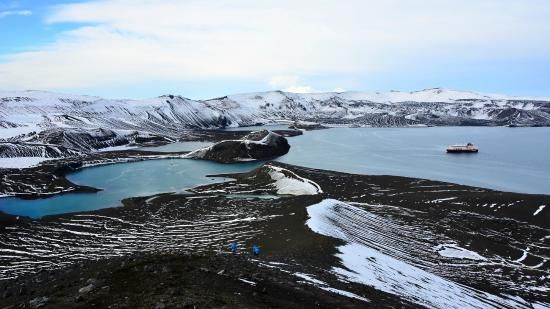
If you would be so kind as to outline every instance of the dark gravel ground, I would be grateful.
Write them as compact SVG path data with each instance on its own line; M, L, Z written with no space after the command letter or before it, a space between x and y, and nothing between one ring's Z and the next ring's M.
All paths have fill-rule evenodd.
M21 278L6 287L5 283L0 286L5 297L1 308L160 308L359 308L367 306L364 302L322 291L312 286L297 283L296 278L282 271L266 269L260 266L246 254L237 255L212 253L212 255L156 255L115 258L105 261L83 263L72 268L54 272L43 272L28 278ZM370 305L374 307L395 305L400 306L405 305L397 300L388 298L383 302L378 301Z
M26 308L38 305L50 308L284 308L347 308L414 307L410 304L396 297L359 284L341 282L327 270L338 262L334 255L340 241L314 233L303 223L307 220L306 206L318 202L323 196L300 196L271 200L228 200L222 197L191 198L191 206L177 206L188 197L178 195L161 195L147 204L147 197L124 200L125 207L99 210L94 214L137 220L142 217L131 215L146 207L153 213L165 209L164 216L174 216L173 211L185 211L178 215L191 219L200 211L213 215L219 211L215 208L232 206L244 209L262 208L258 214L273 216L270 220L249 222L248 229L262 231L240 244L239 254L233 256L229 251L229 241L221 242L218 247L198 253L191 251L177 252L135 253L130 256L79 262L70 267L42 271L6 281L0 281L2 308ZM370 301L366 302L325 291L303 281L296 273L314 274L317 279L329 283L331 287L351 292ZM36 222L19 223L34 226L63 220L74 215L48 216ZM252 256L248 251L252 244L260 244L262 249L261 256ZM251 284L240 279L256 283Z
M244 308L345 308L416 307L400 298L363 285L341 281L330 272L331 267L340 266L335 254L341 241L314 233L304 224L308 218L306 207L327 198L342 200L387 218L422 228L433 233L454 239L458 244L485 255L495 255L511 260L519 258L526 244L534 244L529 256L523 263L527 267L487 266L464 271L465 267L448 270L441 266L433 270L446 278L492 293L508 293L518 286L527 285L549 273L550 265L539 256L548 256L546 233L550 227L550 211L533 216L539 205L550 205L550 196L510 193L434 181L403 177L355 175L273 163L314 181L323 188L323 194L308 196L281 196L277 199L228 198L229 195L250 194L276 194L265 173L260 171L231 176L237 180L196 188L192 196L167 194L154 197L126 199L123 207L99 210L87 214L107 216L139 224L155 219L183 218L192 222L196 216L205 215L214 216L229 209L261 216L270 216L269 220L249 221L245 229L259 231L242 239L241 248L249 248L253 244L260 244L263 252L259 257L251 257L247 251L235 256L228 253L229 240L225 238L218 243L203 250L180 250L152 252L136 247L134 253L119 257L114 256L93 261L82 259L68 267L45 269L0 282L0 308ZM30 237L41 234L44 226L72 220L77 214L67 214L35 220L0 214L0 248L27 250L22 245L8 242L12 227L24 228ZM296 276L297 272L309 274L335 288L347 291L371 301L365 302L326 291L305 282ZM528 300L545 300L545 294L524 293L520 290L513 292ZM69 245L75 240L82 241L84 236L68 234L59 240ZM120 158L121 154L111 153L112 158ZM538 281L543 286L549 282Z

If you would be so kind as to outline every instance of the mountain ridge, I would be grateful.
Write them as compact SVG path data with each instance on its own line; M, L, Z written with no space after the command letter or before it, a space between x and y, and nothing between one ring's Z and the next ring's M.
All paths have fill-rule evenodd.
M76 97L102 100L131 102L132 101L141 101L166 97L178 97L183 99L197 101L201 102L210 101L240 96L261 95L265 95L273 93L279 93L289 95L308 96L312 97L327 96L358 96L356 95L368 96L396 94L404 95L425 94L433 93L446 95L450 93L463 96L470 95L470 99L488 98L502 100L516 100L545 101L550 102L550 97L540 96L510 95L498 93L488 93L466 90L460 90L441 87L436 87L432 88L427 88L419 90L407 91L396 90L380 91L375 92L354 90L346 91L334 91L320 92L300 93L281 90L271 90L252 92L235 93L217 97L201 99L194 99L186 97L180 94L170 93L162 94L157 96L141 98L111 98L94 95L84 95L42 90L29 89L27 90L5 91L0 90L0 98L12 96L19 96L22 94L48 94L54 96ZM392 101L392 103L405 102L403 101Z
M88 153L111 147L134 146L150 142L168 142L180 139L191 129L212 129L274 123L280 120L293 121L308 121L334 126L377 127L438 126L550 126L550 98L543 98L480 94L479 93L434 88L411 92L389 92L379 93L351 92L313 93L303 94L275 91L235 94L207 100L194 100L181 96L167 95L141 100L106 99L94 96L70 95L39 91L10 91L0 92L0 142L8 143L0 153L0 158L11 157L7 154L24 154L31 144L48 144L66 147L68 155L74 153ZM35 149L29 155L43 151ZM65 154L54 151L61 156Z

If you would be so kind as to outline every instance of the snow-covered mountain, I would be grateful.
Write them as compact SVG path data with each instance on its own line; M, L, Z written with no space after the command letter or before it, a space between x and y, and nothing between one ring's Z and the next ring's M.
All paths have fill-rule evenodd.
M276 91L272 92L236 95L205 101L218 107L222 106L235 112L244 111L270 119L279 118L297 120L309 120L331 124L350 124L372 126L404 126L414 124L437 125L512 125L545 126L550 125L550 98L517 97L498 95L486 95L469 92L461 92L436 88L413 92L362 93L358 92L306 94L295 94Z
M18 144L39 145L43 148L52 145L66 147L59 152L92 152L101 149L151 141L176 139L188 129L245 126L285 119L311 121L333 124L372 126L445 125L495 125L550 126L550 98L515 97L455 91L436 88L413 92L362 93L358 92L299 94L278 91L233 95L207 100L193 100L178 96L169 95L143 100L111 100L98 97L60 94L36 91L0 92L0 142L12 143L0 149L10 149L10 151L0 151L0 158L10 156L14 153L24 153L29 147L16 149ZM30 154L40 151L34 149Z

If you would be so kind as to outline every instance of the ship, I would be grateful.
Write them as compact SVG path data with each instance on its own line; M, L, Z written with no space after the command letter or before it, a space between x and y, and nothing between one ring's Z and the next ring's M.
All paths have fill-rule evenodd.
M471 143L467 143L466 145L454 145L447 147L446 152L449 153L477 153L479 150L475 145Z

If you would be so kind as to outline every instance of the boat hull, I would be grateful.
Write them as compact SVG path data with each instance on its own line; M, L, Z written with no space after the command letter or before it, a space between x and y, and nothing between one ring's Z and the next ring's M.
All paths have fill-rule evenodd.
M478 149L447 149L447 153L477 153L478 151Z

